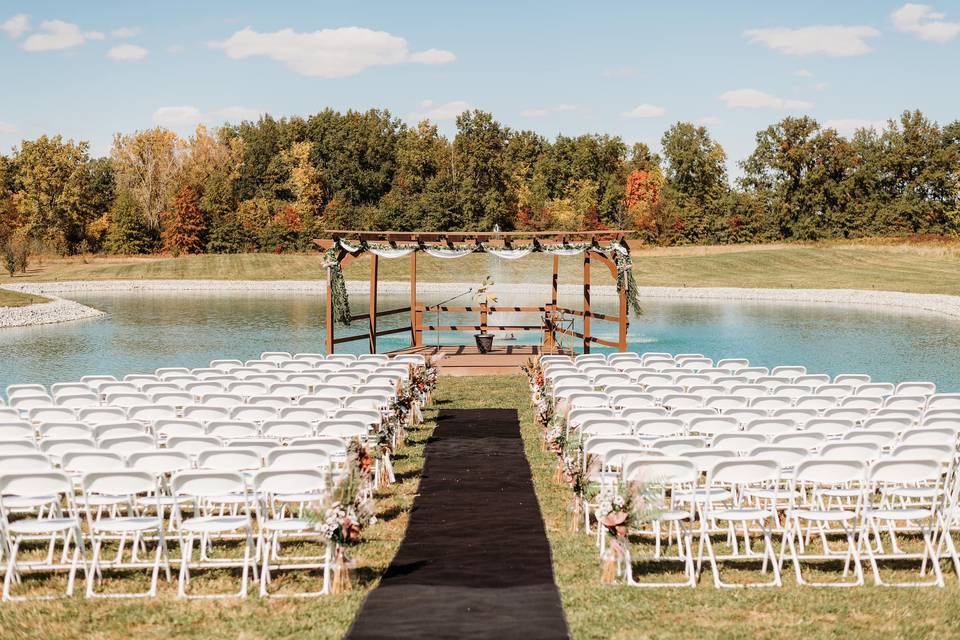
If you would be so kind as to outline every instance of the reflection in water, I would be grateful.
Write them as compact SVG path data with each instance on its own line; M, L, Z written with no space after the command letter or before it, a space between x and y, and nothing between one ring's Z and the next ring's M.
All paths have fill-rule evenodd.
M316 352L323 351L323 296L303 294L283 294L139 293L75 295L77 300L108 312L109 317L59 325L0 330L0 386L20 382L53 383L93 373L122 374L149 371L162 366L201 367L212 359L226 357L252 360L265 350ZM714 358L747 357L757 365L802 364L819 373L868 372L878 380L934 380L942 390L960 390L960 362L949 355L960 350L960 323L944 318L822 305L731 304L716 302L667 302L647 299L644 303L645 315L631 322L629 337L632 351L700 352ZM491 316L491 324L540 324L537 315L508 313ZM380 351L409 346L409 334L403 333L379 339ZM380 318L380 329L403 326L410 321L407 313ZM594 320L594 335L614 339L617 327ZM472 343L469 333L439 335L442 344ZM475 323L475 316L444 314L441 324ZM405 297L381 296L381 309L407 305ZM338 336L365 334L365 323L338 329ZM595 300L595 311L616 312L614 299ZM517 343L538 343L539 333L517 333ZM342 345L344 351L365 352L366 339ZM365 313L367 301L361 296L352 296L354 313ZM502 305L539 304L526 298L503 297ZM579 302L575 296L560 302L576 308ZM436 344L436 334L425 334L425 343ZM429 304L440 299L425 297L422 302ZM434 323L433 313L425 321Z

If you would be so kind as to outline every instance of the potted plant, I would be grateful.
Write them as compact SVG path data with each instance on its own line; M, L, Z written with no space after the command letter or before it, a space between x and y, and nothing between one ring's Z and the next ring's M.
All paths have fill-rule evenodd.
M488 310L490 303L496 303L497 299L491 290L495 283L488 274L477 288L474 294L474 301L480 305L481 309L481 331L474 336L478 350L482 353L488 353L493 350L494 335L487 332L486 328L487 324Z

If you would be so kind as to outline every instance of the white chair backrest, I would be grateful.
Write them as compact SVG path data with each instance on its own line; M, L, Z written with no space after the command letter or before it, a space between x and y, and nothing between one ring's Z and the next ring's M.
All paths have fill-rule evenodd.
M683 435L686 430L685 425L682 420L674 418L647 418L635 421L633 432L639 436L660 438L679 435Z

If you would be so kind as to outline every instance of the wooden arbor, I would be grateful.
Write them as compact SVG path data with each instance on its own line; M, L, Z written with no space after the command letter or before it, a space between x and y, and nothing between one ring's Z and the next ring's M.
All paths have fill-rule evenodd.
M627 231L564 232L560 231L528 232L408 233L334 230L329 238L313 240L320 249L333 252L337 267L342 267L365 254L370 254L369 313L351 315L351 321L367 321L368 333L336 337L331 270L327 273L327 299L325 318L325 345L328 353L334 353L337 344L367 339L370 352L377 353L377 337L409 332L413 347L423 346L423 331L542 331L544 350L553 351L558 343L557 334L573 337L582 342L582 351L589 354L592 343L615 348L621 351L627 350L628 308L626 290L620 287L618 315L594 312L591 308L591 265L594 260L606 266L616 282L619 275L616 262L609 254L615 244L629 250L634 243L626 239ZM539 306L428 306L417 304L417 254L421 252L456 252L487 251L492 252L517 250L517 246L525 250L552 253L551 301ZM379 260L382 254L391 258L409 254L410 266L410 306L386 310L379 310L377 293ZM582 255L583 267L583 309L566 308L558 304L560 255ZM488 325L489 314L499 312L542 313L545 322L540 325ZM424 324L424 313L429 312L479 313L478 324L458 325ZM592 335L591 326L594 320L618 324L617 341L603 339ZM383 316L409 313L410 325L378 331L377 320ZM582 318L582 333L563 325L572 318Z

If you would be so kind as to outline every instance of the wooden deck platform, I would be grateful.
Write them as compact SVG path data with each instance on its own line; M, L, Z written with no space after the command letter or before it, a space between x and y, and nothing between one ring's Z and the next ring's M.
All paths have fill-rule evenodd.
M439 362L439 375L459 376L504 375L521 374L520 366L530 358L545 353L540 346L526 345L497 345L491 353L480 353L476 346L453 345L449 346L429 346L413 347L390 352L390 355L395 355L412 353L421 354L429 358L440 352L444 356Z

